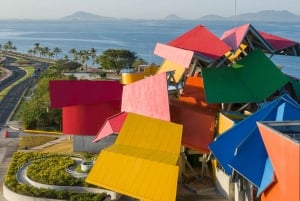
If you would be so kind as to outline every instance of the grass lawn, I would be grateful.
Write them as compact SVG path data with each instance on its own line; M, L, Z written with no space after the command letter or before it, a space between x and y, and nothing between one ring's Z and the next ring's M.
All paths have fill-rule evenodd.
M52 136L25 136L20 138L19 146L19 149L24 149L26 146L28 150L29 149L30 149L37 146L44 144L53 140L57 139L57 137L56 136L50 137Z
M25 136L20 138L19 147L19 149L23 149L26 147L28 148L26 149L30 149L54 140L57 139L57 136ZM38 151L45 153L45 152L54 153L72 153L73 151L73 140L71 139L65 139L60 142L46 147Z
M67 139L66 139L62 141L61 142L48 147L46 147L39 152L41 152L46 153L44 152L51 153L73 153L73 140Z

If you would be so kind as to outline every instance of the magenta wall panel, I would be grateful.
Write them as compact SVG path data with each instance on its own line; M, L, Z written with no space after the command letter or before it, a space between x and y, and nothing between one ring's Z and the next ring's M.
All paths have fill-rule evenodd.
M55 108L59 108L69 106L88 104L95 104L102 103L110 101L120 101L122 94L122 86L119 81L101 81L79 80L56 80L54 81L50 81L49 85L50 91L50 95L51 107Z
M72 106L68 107L63 107L63 134L80 135L96 135L99 130L107 118L115 114L120 112L120 102L118 103L103 103L87 105Z

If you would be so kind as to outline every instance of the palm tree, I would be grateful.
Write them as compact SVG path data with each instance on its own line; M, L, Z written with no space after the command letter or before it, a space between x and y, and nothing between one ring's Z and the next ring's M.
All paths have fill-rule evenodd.
M77 61L78 59L77 53L76 49L72 48L73 49L70 49L69 53L72 54L73 58L73 61Z
M57 58L58 54L62 52L62 51L59 47L55 47L53 50L53 52L56 58Z
M8 42L4 44L3 49L6 51L16 50L16 47L14 46L12 41L8 41Z
M32 49L36 52L35 53L39 53L40 57L41 55L41 50L40 43L34 43L34 49ZM35 55L36 54L34 54L34 55Z
M33 54L34 50L32 49L30 49L26 52L31 56L33 56L34 52Z
M91 48L90 50L90 54L92 61L92 63L93 67L96 61L97 56L96 53L96 49L95 48Z
M86 68L86 72L87 70L87 62L90 58L90 56L89 58L90 54L88 50L80 50L79 53L79 57L82 65L83 65L85 64Z
M64 55L63 60L68 61L69 61L69 59L68 55Z
M53 50L53 52L51 51L49 51L48 54L49 59L52 59L55 54Z
M40 50L41 56L45 56L48 55L48 54L50 50L48 47L45 47L41 48L41 52Z

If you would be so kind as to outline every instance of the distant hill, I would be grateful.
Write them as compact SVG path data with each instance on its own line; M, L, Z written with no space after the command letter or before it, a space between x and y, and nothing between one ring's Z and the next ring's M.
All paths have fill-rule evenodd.
M240 14L236 16L224 17L217 15L206 15L198 19L193 19L195 20L212 21L232 21L235 19L238 21L249 21L253 22L254 21L277 22L300 22L300 15L297 15L292 13L288 11L284 11L266 10L260 12L254 13L250 13ZM105 21L120 20L120 19L109 17L102 16L86 12L80 11L73 14L64 17L59 20L70 21ZM184 20L188 20L180 17L174 14L171 14L160 20L179 21ZM133 20L131 19L126 19L129 20Z
M116 20L116 18L111 17L107 17L93 14L86 12L80 11L64 17L59 20L70 21L103 21Z
M186 20L182 18L177 16L178 15L172 14L167 16L163 19L166 20Z
M237 21L256 21L275 22L300 22L300 15L297 15L285 10L284 11L266 10L264 11L263 11L255 13L248 13L237 15L238 16L223 17L215 15L207 15L200 18L200 20L233 20L236 18Z

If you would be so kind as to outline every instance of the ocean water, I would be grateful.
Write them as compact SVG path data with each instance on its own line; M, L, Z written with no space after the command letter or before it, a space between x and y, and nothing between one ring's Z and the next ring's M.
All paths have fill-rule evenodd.
M140 57L151 63L153 62L159 64L163 59L153 54L156 43L166 43L177 37L187 31L200 24L205 26L217 36L221 36L223 32L234 27L234 22L191 21L160 21L142 20L136 21L122 20L110 22L79 22L49 21L23 21L0 21L0 44L4 44L10 40L17 47L17 51L26 53L30 49L34 48L34 43L40 43L40 47L48 47L51 49L58 47L64 51L59 56L69 55L69 49L74 48L77 50L88 50L92 48L97 49L97 55L110 48L119 49L127 49L134 52ZM273 23L253 22L252 25L258 30L266 32L300 42L300 23ZM283 71L300 79L300 57L292 57L274 56L272 59L275 64L283 66ZM237 26L244 24L250 22L238 22Z

